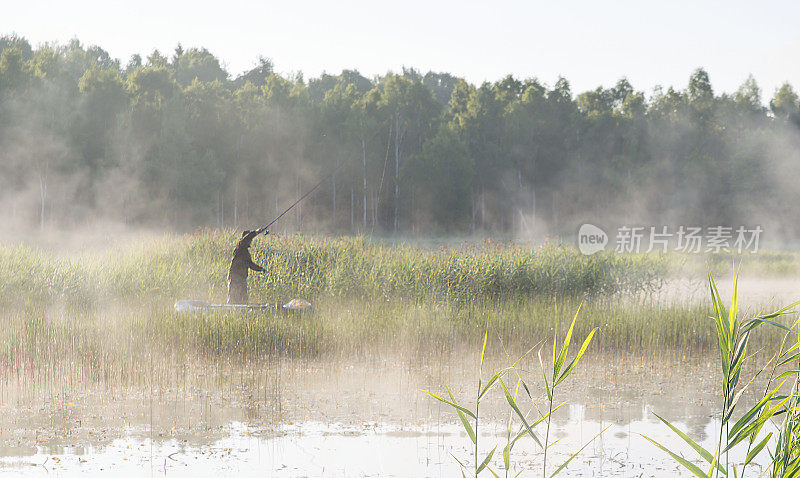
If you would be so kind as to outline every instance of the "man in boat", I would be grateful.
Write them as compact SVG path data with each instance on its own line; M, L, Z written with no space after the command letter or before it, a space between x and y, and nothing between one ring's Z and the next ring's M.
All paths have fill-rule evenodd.
M235 247L227 279L228 283L228 304L248 304L248 299L247 278L249 269L261 272L265 271L265 269L252 261L249 248L253 239L262 232L269 233L264 228L252 231L247 230L243 232L242 237Z

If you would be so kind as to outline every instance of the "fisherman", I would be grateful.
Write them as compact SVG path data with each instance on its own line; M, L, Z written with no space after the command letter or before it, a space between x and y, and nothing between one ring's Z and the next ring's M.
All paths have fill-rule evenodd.
M264 268L253 262L249 250L252 241L260 232L270 233L266 228L256 230L252 231L247 230L243 232L242 237L235 247L227 279L228 283L228 304L248 304L248 299L247 278L249 269L261 272L265 272Z

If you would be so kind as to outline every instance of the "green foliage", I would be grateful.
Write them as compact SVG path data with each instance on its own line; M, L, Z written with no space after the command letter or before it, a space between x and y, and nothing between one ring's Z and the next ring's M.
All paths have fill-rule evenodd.
M564 77L551 86L538 80L509 77L475 86L453 75L407 69L370 79L351 69L306 80L301 75L278 75L271 60L261 57L252 69L233 79L216 56L204 48L176 49L170 59L156 50L145 58L135 54L124 68L102 48L72 41L64 45L45 44L33 49L23 37L5 35L0 42L0 202L46 185L49 193L21 205L21 223L67 226L106 219L189 232L199 227L261 223L338 165L344 167L280 229L378 234L521 233L538 237L571 235L588 217L630 217L630 223L650 223L653 212L694 224L728 224L767 211L787 238L800 234L789 205L800 200L790 180L799 161L782 161L796 149L792 139L800 122L797 95L788 83L775 92L768 114L755 80L749 77L734 94L715 95L708 72L695 70L685 90L657 89L649 99L623 78L612 86L574 94ZM783 174L770 174L777 163Z
M488 244L437 249L385 245L360 238L328 239L273 235L256 239L251 249L255 261L265 266L268 272L249 274L251 301L278 303L297 297L309 299L321 309L351 310L361 318L341 322L333 311L332 320L342 327L330 336L329 347L402 335L409 343L445 343L451 335L467 338L487 323L501 335L520 344L552 336L559 310L575 310L583 299L582 320L576 321L572 335L585 337L596 327L604 332L592 338L599 350L641 352L656 358L717 347L717 334L696 319L712 313L706 304L666 303L650 298L650 292L657 292L671 260L652 256L602 254L586 257L571 249L549 245L533 249L519 246ZM81 305L103 308L110 303L154 304L167 311L177 299L196 298L218 302L226 300L226 276L237 233L204 231L192 236L170 236L100 252L88 252L70 257L19 246L0 246L0 310L14 310L29 304L38 306ZM765 330L749 339L760 347L780 340L778 333Z
M203 83L226 80L228 75L221 66L219 60L206 49L191 48L187 51L183 51L179 45L172 63L175 70L175 78L181 85L186 86L196 81Z
M309 238L299 235L271 235L255 241L251 250L253 260L265 267L265 274L250 274L252 296L264 300L275 296L389 298L467 302L536 297L566 297L647 291L660 286L667 263L658 256L603 254L584 256L572 248L550 244L533 248L489 243L433 250L403 246L387 246L369 242L364 238ZM225 279L232 249L239 235L235 232L204 231L191 236L166 236L161 240L121 250L112 250L89 259L56 258L51 254L22 247L0 246L0 296L9 301L21 296L37 301L55 300L62 296L89 297L139 297L151 294L171 299L200 290L222 298L225 293ZM40 281L64 277L64 283L57 282L46 288Z
M440 128L439 133L423 145L422 152L411 158L406 167L418 176L413 178L415 191L423 202L432 205L429 209L431 229L439 228L447 232L464 230L468 228L471 217L472 191L469 185L473 182L474 164L466 146L455 133L446 128Z
M773 98L770 102L770 107L775 116L784 119L792 118L796 119L800 105L798 101L798 96L790 84L784 83L776 92Z
M508 478L511 468L511 455L514 445L523 437L528 436L543 450L543 477L547 477L547 452L549 448L550 425L553 413L566 402L554 407L554 390L573 370L588 347L596 330L592 330L585 339L580 349L565 368L563 367L568 354L571 339L578 313L576 313L559 352L556 356L556 341L554 336L553 352L552 375L549 381L542 365L546 393L549 406L548 412L533 420L521 408L518 398L519 389L522 384L529 398L532 398L528 385L520 378L512 395L502 378L512 372L521 373L516 369L519 359L509 366L496 372L484 384L482 375L488 336L488 323L484 334L478 369L477 393L474 411L459 404L446 384L449 400L426 390L422 391L435 399L448 405L454 409L474 447L474 476L477 477L484 469L488 469L495 477L499 476L489 465L493 456L499 445L494 447L479 463L479 443L480 403L495 384L499 384L511 411L511 417L509 421L506 446L502 449L503 470ZM549 476L556 476L589 444L609 427L608 426L574 453ZM546 434L543 442L534 430L541 423L546 423ZM512 434L513 418L519 419L519 431ZM468 469L461 460L456 459L462 468L462 475ZM473 420L473 425L467 417ZM539 356L541 363L541 352Z
M795 333L775 320L793 310L800 302L796 302L772 313L761 315L745 320L740 319L737 296L737 274L733 275L733 290L730 306L726 309L710 270L708 278L714 312L713 318L718 340L718 347L722 372L721 396L722 402L718 444L714 450L705 449L662 417L655 415L694 450L709 466L707 473L695 464L650 438L645 436L647 440L667 453L685 468L700 478L717 477L721 475L743 477L748 466L768 444L774 432L763 433L764 427L780 414L786 414L775 451L771 453L773 477L794 476L795 472L791 463L797 453L792 447L797 433L792 416L795 412L792 404L797 402L797 370L790 370L774 378L775 365L770 373L767 386L759 400L734 421L734 414L742 396L753 381L743 382L742 375L745 363L753 358L748 352L751 332L764 323L783 330L788 334ZM731 463L728 458L729 450L747 444L746 458L740 463ZM791 354L798 346L793 347L784 353L782 344L781 349L771 361L777 357L782 361L775 366L783 365L796 359L799 354ZM776 380L793 375L795 382L787 396L779 393L787 379L775 385ZM770 367L768 363L754 374L759 375Z
M24 85L28 79L27 68L23 59L23 53L17 48L4 48L0 54L0 91L18 88Z

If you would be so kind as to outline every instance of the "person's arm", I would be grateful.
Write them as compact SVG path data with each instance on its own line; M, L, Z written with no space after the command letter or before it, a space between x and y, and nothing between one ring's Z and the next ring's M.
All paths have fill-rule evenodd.
M263 267L255 263L252 259L248 251L246 258L247 267L255 271L260 272L264 272L265 270Z

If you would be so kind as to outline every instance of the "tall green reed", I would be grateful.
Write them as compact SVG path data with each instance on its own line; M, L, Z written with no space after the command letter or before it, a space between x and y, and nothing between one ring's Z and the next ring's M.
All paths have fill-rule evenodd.
M474 412L458 403L445 381L445 387L448 394L449 400L426 390L421 391L452 407L456 412L467 434L474 446L474 476L477 477L485 468L495 476L499 476L489 465L496 450L496 445L479 463L479 440L480 408L481 400L508 368L496 373L484 384L482 380L482 373L488 335L488 327L484 334L478 369L478 378ZM462 468L462 476L466 476L464 471L468 469L464 462L453 456ZM469 416L473 421L474 425L470 423Z
M747 353L752 331L764 324L781 329L789 333L791 329L775 320L786 314L800 303L796 302L769 314L765 314L743 320L739 316L737 293L737 273L733 274L733 290L730 306L727 310L721 298L712 274L709 269L708 280L713 307L713 317L717 340L722 374L721 387L721 414L717 444L713 450L706 449L665 419L656 414L659 419L695 451L709 465L708 472L648 436L643 437L668 454L678 463L698 477L743 476L747 468L767 446L774 432L763 434L764 428L773 417L795 410L786 403L796 399L797 371L790 371L768 379L767 387L758 401L748 409L735 421L733 417L741 398L757 377L768 368L771 361L757 370L749 381L742 380L743 367L752 360L752 355ZM745 459L737 463L730 460L729 453L731 449L747 443ZM787 396L779 393L789 376L795 374L795 385ZM786 364L800 356L785 357L785 353L779 353L781 361L778 366ZM783 440L790 443L792 431ZM792 423L787 422L784 427L790 430ZM797 450L782 450L790 455ZM782 380L779 384L775 385L776 380ZM781 474L772 476L788 476Z
M511 453L515 444L523 437L528 436L543 450L543 461L542 476L547 477L547 451L552 445L550 439L551 415L567 402L554 405L555 390L573 371L586 351L597 329L592 329L571 361L566 362L575 324L580 310L579 306L560 348L558 348L557 335L553 334L552 367L546 373L540 350L539 356L548 404L547 413L541 414L532 421L529 417L529 413L523 412L518 400L518 395L521 385L531 401L534 401L529 387L521 377L518 379L513 395L503 380L503 376L516 369L519 359L509 366L494 373L485 384L482 380L482 372L488 334L488 326L485 332L478 370L478 381L474 412L458 402L445 382L449 400L426 390L422 392L454 408L467 434L474 445L474 477L486 469L496 477L500 476L489 466L498 444L479 462L479 443L480 404L485 395L498 382L509 407L520 423L519 431L512 434L513 424L509 421L506 444L503 450L503 467L507 477L511 468ZM593 441L608 428L608 426L585 444L550 474L550 478L557 475L581 452ZM535 433L535 428L543 423L547 423L544 441ZM461 466L463 476L468 468L464 462L453 456ZM468 417L472 418L474 425L470 423Z
M500 381L507 402L524 426L524 430L539 444L543 451L542 477L547 477L547 453L550 446L550 432L553 413L567 402L554 406L556 389L571 373L575 368L591 342L597 328L592 329L588 334L578 352L567 365L566 361L575 325L581 307L579 306L559 350L558 337L554 332L552 352L552 367L546 368L542 359L541 348L538 354L547 400L548 412L532 425L528 425L526 418L515 398L509 391L502 379ZM549 476L554 476L561 472L570 462L598 436L604 432L608 427L599 433L574 453ZM534 426L546 420L546 427L544 443L543 444L534 432ZM523 380L523 385L530 398L529 388Z
M586 257L571 247L549 244L533 247L488 243L430 250L401 245L389 247L363 238L313 238L297 235L258 238L251 247L254 260L266 268L265 274L252 274L249 283L253 300L264 301L290 296L367 298L371 299L400 298L408 300L446 300L464 303L476 300L516 298L534 296L601 294L655 290L666 272L666 261L658 256L601 254ZM106 298L142 299L163 298L175 299L196 295L215 300L224 299L226 288L225 277L237 235L232 231L202 231L189 236L165 236L160 240L71 257L61 257L47 251L0 245L0 305L10 305L11 299L21 297L42 302L72 298L88 301Z

